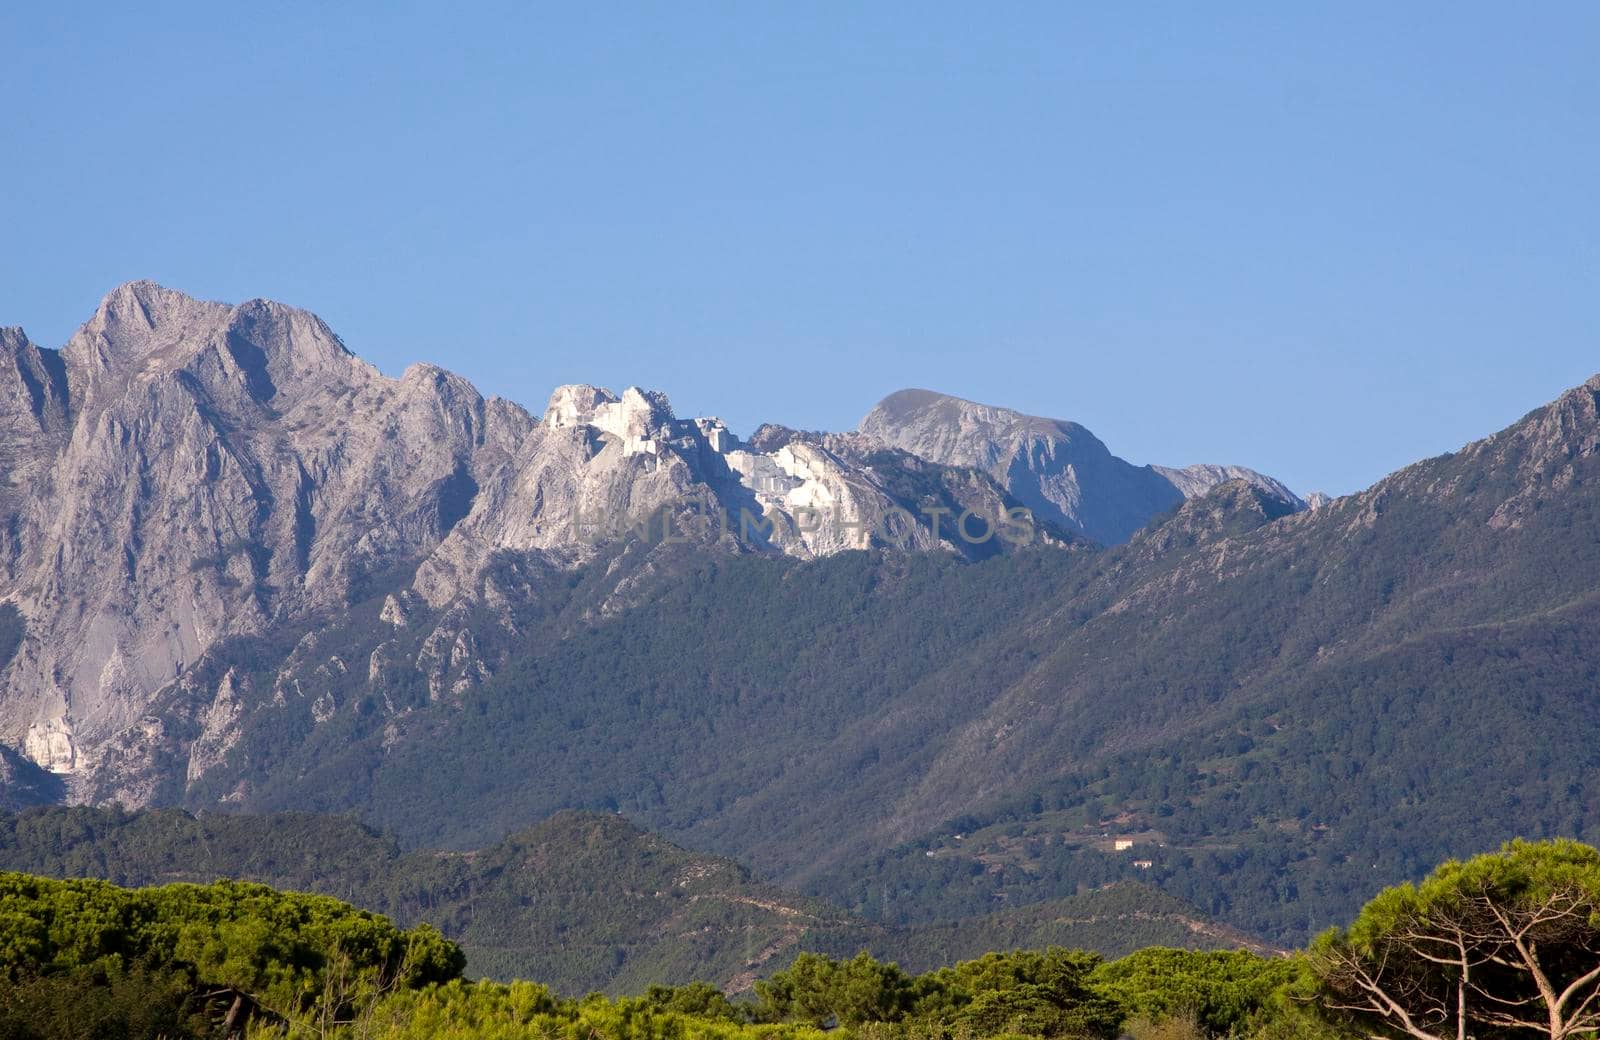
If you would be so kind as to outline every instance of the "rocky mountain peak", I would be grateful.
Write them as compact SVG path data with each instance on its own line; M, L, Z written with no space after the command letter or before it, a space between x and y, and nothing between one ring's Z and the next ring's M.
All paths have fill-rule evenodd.
M1202 495L1224 481L1244 480L1298 510L1305 504L1280 482L1243 467L1202 465L1179 468L1134 465L1117 457L1085 427L1070 421L1032 416L1010 409L985 405L925 389L906 389L887 396L864 417L859 427L861 435L936 463L981 468L1045 520L1109 545L1124 541L1155 517L1186 499Z
M0 352L9 355L15 355L30 345L29 339L21 326L0 326Z
M1227 482L1242 481L1270 497L1278 499L1290 507L1290 512L1309 507L1308 501L1302 499L1281 482L1266 475L1245 467L1229 465L1197 464L1179 468L1155 465L1150 467L1171 483L1187 499L1198 497Z
M399 393L417 392L434 397L446 405L464 405L477 409L486 403L471 381L460 375L433 364L419 362L408 366L403 372L398 382Z
M203 301L145 280L120 285L103 299L92 318L76 331L62 353L82 398L94 408L102 407L125 391L183 372L222 399L233 398L239 389L259 403L337 391L341 386L366 384L379 377L375 369L356 358L320 319L306 311L258 298L236 305Z
M376 369L357 358L320 318L310 312L257 298L239 305L231 311L225 332L226 346L241 366L260 368L275 392L287 388L303 389L353 381L365 381L377 377Z
M69 360L93 369L136 363L160 354L194 338L192 333L199 328L215 328L223 322L231 309L225 304L200 301L145 279L119 285L103 298L92 317L73 336L66 349Z
M1007 408L983 404L933 391L915 388L898 391L881 400L857 425L860 433L945 464L991 467L1006 451L1007 446L1033 437L1071 444L1075 452L1086 456L1110 458L1110 452L1102 442L1083 426L1069 421L1037 417Z

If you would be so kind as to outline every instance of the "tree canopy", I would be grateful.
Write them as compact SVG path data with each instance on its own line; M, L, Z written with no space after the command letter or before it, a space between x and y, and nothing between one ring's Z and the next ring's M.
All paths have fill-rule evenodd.
M0 872L0 974L10 993L35 987L33 1002L42 1001L60 980L86 980L109 987L182 991L184 1011L203 1014L214 1005L220 1009L225 1033L256 1015L282 1020L311 1016L328 1023L345 1020L358 1008L389 992L458 978L465 962L459 949L427 924L401 931L384 918L325 896L276 891L264 885L232 881L129 890L91 879L57 880Z
M1369 903L1349 929L1327 933L1312 947L1311 958L1323 986L1322 1002L1333 1014L1375 1035L1444 1040L1494 1036L1538 1036L1558 1040L1600 1033L1600 851L1571 840L1542 842L1511 841L1498 853L1445 863L1420 883L1390 888Z

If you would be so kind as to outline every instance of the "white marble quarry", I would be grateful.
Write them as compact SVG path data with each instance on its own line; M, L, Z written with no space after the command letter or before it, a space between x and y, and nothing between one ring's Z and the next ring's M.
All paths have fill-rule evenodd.
M52 772L60 774L71 774L78 763L72 725L66 717L60 716L32 722L28 727L23 749L25 755L39 765Z
M596 410L600 405L614 403L618 400L615 394L606 389L586 384L571 384L558 387L551 393L544 416L544 423L554 428L568 428L593 423Z
M733 450L723 456L729 467L743 485L759 495L781 497L802 483L803 479L793 475L783 468L773 456L742 450Z
M670 427L674 420L666 395L654 391L646 392L637 387L628 387L619 400L598 404L593 411L592 425L627 444L651 440L651 435Z
M552 393L545 411L544 424L555 429L588 426L621 443L624 457L636 455L659 455L661 451L661 432L671 432L675 424L668 399L663 393L630 387L619 397L606 388L583 384L572 384L559 387Z
M725 455L738 447L740 442L718 417L700 417L693 420L694 425L708 446L716 453Z

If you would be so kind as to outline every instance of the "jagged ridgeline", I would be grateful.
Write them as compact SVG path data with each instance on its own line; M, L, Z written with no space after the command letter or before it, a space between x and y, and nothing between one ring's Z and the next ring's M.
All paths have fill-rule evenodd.
M1600 838L1600 727L1593 706L1600 566L1596 380L1575 389L1499 434L1313 509L1268 478L1228 467L1148 468L1123 463L1083 428L918 390L890 396L851 434L811 434L767 426L741 441L716 420L674 417L659 394L568 386L537 417L427 365L390 380L358 360L313 315L261 301L226 307L139 283L117 290L61 352L40 349L14 329L2 336L0 579L24 633L0 676L0 757L9 805L49 801L351 812L394 833L403 847L483 848L565 807L621 812L682 845L732 857L780 884L892 927L1015 911L1118 881L1147 882L1225 922L1289 945L1349 916L1382 884L1516 835ZM1032 543L964 539L950 519L1006 515L1020 507L1035 514ZM743 510L784 521L754 540L726 532L714 518ZM638 534L664 508L684 538ZM900 510L915 520L902 545L889 535Z
M489 581L496 554L512 553L564 574L631 531L657 542L684 536L805 559L882 544L982 558L1017 544L1002 521L1024 504L987 471L915 456L867 434L812 435L766 426L746 444L716 418L681 419L658 391L558 387L541 414L479 393L465 380L425 363L392 380L359 359L314 315L260 299L235 306L200 301L144 281L114 290L60 352L38 347L15 327L0 332L0 512L0 592L24 617L28 634L5 669L0 736L47 769L117 785L125 800L143 802L164 782L186 783L213 764L216 740L177 736L190 760L177 778L131 756L163 738L171 720L154 704L227 639L268 636L375 596L397 594L388 620L399 623L416 603L432 612L481 606L510 610L547 590ZM472 681L491 668L465 645L440 648L462 665L449 681ZM1032 532L1089 530L1077 513L1051 505ZM1163 509L1183 496L1170 486L1140 509ZM1071 499L1072 475L1053 473L1057 500ZM225 702L209 722L225 730Z

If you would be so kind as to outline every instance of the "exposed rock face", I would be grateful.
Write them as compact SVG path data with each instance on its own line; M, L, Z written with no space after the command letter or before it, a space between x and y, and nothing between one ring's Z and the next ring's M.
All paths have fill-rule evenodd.
M237 670L230 668L217 688L215 697L201 719L201 733L191 747L186 775L187 780L197 779L219 762L238 739L237 725L243 710L239 695L239 680Z
M929 489L952 505L1000 513L1018 504L985 478L931 478L909 492L894 460L866 461L857 438L794 438L766 449L743 445L718 419L676 419L665 395L636 388L558 387L539 420L511 402L483 398L465 379L422 363L391 380L358 358L313 314L260 299L236 305L200 301L145 281L116 288L60 352L38 348L18 329L0 329L0 602L12 603L25 621L25 639L0 670L0 741L97 796L140 802L161 788L152 769L194 783L234 746L251 683L243 672L194 669L227 640L260 636L313 617L336 618L370 595L387 596L378 618L397 634L466 603L488 604L508 626L517 602L539 594L532 586L501 587L484 574L505 553L533 555L555 568L575 566L618 538L686 534L730 548L810 557L882 543L983 555L945 530L905 524ZM415 663L434 699L449 696L491 674L468 623L457 619ZM271 688L278 703L306 701L319 723L340 709L315 676L335 664L319 658ZM382 647L359 654L373 676L401 663Z
M30 343L19 328L0 328L0 507L9 508L37 478L39 468L49 461L68 436L69 406L64 362L59 351L44 350Z
M499 466L535 423L522 410L483 400L467 383L436 368L418 365L392 381L350 354L320 320L305 312L260 300L234 306L199 301L142 281L116 289L58 355L40 350L15 331L0 340L0 381L8 386L0 416L7 466L0 590L26 617L28 635L0 685L0 737L59 772L92 769L97 746L137 723L153 692L170 683L221 637L260 631L273 618L340 601L368 573L432 549L469 508L474 485Z
M1308 508L1308 504L1279 481L1249 468L1229 465L1196 464L1180 468L1153 465L1148 467L1163 477L1187 500L1204 496L1214 488L1231 481L1242 481L1253 486L1267 494L1299 509Z
M884 397L860 422L860 434L940 464L979 468L989 474L1040 517L1106 544L1120 543L1160 514L1229 480L1244 480L1299 510L1306 505L1280 482L1251 470L1234 466L1198 465L1181 468L1133 465L1117 457L1087 429L1073 422L1031 416L926 390L908 389Z

